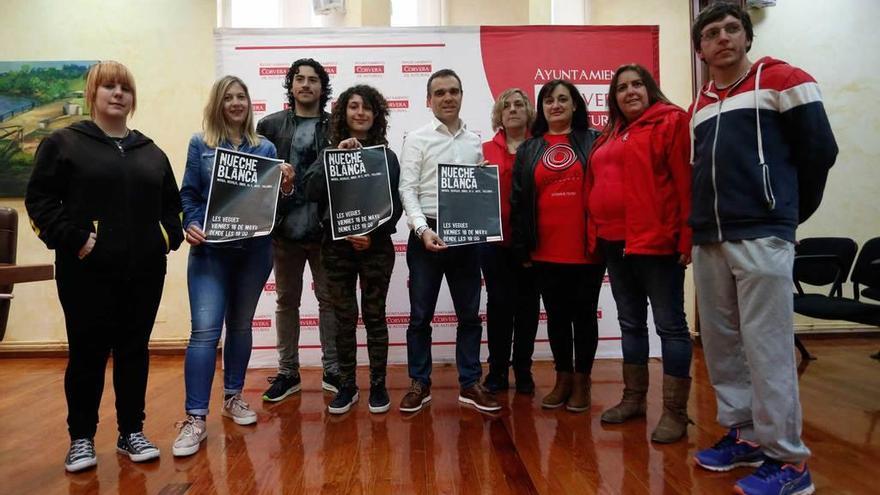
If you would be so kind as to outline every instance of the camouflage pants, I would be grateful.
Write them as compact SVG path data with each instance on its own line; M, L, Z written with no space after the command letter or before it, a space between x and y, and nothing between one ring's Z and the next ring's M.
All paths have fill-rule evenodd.
M386 297L395 260L395 253L391 238L383 236L373 238L371 246L365 251L355 251L348 241L324 241L321 254L330 298L337 325L336 342L340 376L343 384L355 384L356 354L357 350L356 331L358 319L357 281L360 277L362 319L366 330L371 383L385 380L389 338L386 317Z

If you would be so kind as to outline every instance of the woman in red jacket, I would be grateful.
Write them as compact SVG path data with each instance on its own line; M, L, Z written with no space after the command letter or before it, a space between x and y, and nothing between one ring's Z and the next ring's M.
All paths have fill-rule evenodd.
M533 269L518 263L511 247L510 212L510 199L516 149L528 138L528 130L535 118L535 112L528 97L520 88L510 88L501 93L493 106L491 117L492 127L497 131L492 140L482 143L484 159L490 164L499 166L499 174L503 241L481 245L481 266L486 283L487 297L487 326L489 371L483 385L493 393L509 387L509 369L511 362L511 345L513 345L512 361L517 393L530 394L534 392L534 383L531 372L531 362L539 317L539 297Z
M684 311L683 292L685 266L690 262L691 232L687 224L690 207L690 182L688 116L682 109L670 103L660 90L650 73L642 65L623 65L615 71L609 90L609 121L591 153L586 184L588 201L590 246L605 255L622 334L624 391L621 403L602 413L602 422L621 423L631 418L645 415L648 380L648 354L647 301L651 306L657 332L661 340L664 372L663 387L663 414L651 437L654 442L673 443L686 434L692 348Z

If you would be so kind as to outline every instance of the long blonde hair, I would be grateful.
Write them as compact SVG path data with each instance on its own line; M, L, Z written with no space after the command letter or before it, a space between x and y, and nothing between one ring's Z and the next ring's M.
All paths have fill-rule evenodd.
M242 87L248 100L247 116L241 130L242 138L248 141L249 145L254 146L259 145L260 139L255 131L252 105L247 85L239 77L228 75L216 81L212 87L210 97L205 107L203 119L204 141L209 147L215 147L230 138L223 111L223 103L224 97L230 86L237 83Z

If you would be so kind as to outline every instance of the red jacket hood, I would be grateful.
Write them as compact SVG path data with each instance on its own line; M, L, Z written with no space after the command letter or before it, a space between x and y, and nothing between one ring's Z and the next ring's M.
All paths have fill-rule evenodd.
M769 57L763 57L752 63L752 64L747 74L737 85L742 84L742 82L755 77L758 66L763 65L765 70L769 67L777 65L787 65L787 62ZM701 93L713 93L715 87L714 80L709 80L701 89Z

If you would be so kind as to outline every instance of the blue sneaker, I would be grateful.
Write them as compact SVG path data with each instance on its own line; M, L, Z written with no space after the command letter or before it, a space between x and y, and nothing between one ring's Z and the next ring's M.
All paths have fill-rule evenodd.
M736 467L745 466L758 467L765 460L759 445L754 443L739 439L739 429L732 429L711 448L702 450L696 453L694 459L699 466L712 471L728 471Z
M815 490L810 473L805 463L800 467L791 464L787 464L765 457L764 463L753 474L738 481L734 487L734 493L741 495L806 495L813 494Z

